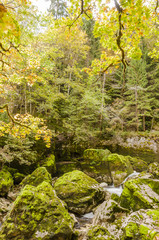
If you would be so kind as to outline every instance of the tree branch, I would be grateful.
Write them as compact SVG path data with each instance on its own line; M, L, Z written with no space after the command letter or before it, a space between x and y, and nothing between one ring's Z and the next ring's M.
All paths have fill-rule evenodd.
M23 127L31 129L28 125L23 124L15 120L11 114L9 110L8 104L4 104L6 105L0 106L0 109L6 109L8 117L9 117L14 127L15 123L16 124Z

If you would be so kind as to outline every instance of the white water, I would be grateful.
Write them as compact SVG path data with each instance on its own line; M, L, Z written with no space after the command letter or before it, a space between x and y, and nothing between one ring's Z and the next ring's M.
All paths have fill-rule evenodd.
M126 177L124 181L123 181L119 187L114 187L114 184L110 186L106 187L103 188L112 194L114 193L118 195L119 197L121 195L123 190L122 186L125 182L131 178L139 175L139 173L135 171L133 173Z

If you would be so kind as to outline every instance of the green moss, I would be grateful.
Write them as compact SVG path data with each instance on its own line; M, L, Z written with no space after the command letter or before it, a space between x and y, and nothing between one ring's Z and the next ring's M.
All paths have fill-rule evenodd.
M42 165L41 166L46 168L49 173L53 176L56 172L56 165L55 158L54 154L52 154L45 160L44 160Z
M77 170L74 170L74 171L67 173L62 176L56 181L54 186L58 196L62 199L67 203L69 209L74 212L81 214L88 212L94 207L101 201L104 200L105 195L104 191L100 188L99 187L97 181L88 176L82 172Z
M45 167L40 167L38 168L31 174L24 178L24 179L21 183L21 185L25 185L27 184L31 185L36 186L40 184L44 181L50 183L51 185L52 178L51 180L51 176L48 172Z
M120 198L122 206L135 211L140 209L143 208L143 209L156 208L156 204L158 204L159 207L158 199L157 201L157 195L159 187L159 181L157 181L153 179L140 178L138 179L132 179L126 182L124 186L124 189L122 193Z
M115 239L109 232L105 227L100 226L96 225L98 226L94 226L90 228L87 234L87 239L90 240L105 240L105 239L109 240L113 240Z
M6 196L10 190L13 186L13 179L11 173L6 170L1 170L0 173L0 196Z
M16 240L25 239L29 240L34 239L42 239L38 237L40 237L45 231L46 235L46 239L60 239L60 235L64 237L61 239L71 240L73 232L74 221L65 208L65 203L60 200L57 196L55 192L50 184L46 182L42 182L41 184L36 187L28 185L24 187L14 203L12 208L2 226L0 233L0 240L2 235L4 240L9 240L14 239Z
M92 162L93 161L97 162L98 161L105 161L110 153L110 152L107 148L106 150L100 149L86 149L84 152L83 156L85 160Z

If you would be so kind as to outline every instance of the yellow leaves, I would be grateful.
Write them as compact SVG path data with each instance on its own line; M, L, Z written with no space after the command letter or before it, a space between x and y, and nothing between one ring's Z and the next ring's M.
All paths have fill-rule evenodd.
M6 133L11 135L17 138L24 138L28 135L33 134L36 140L38 140L41 138L43 139L46 144L47 147L50 147L51 137L52 139L52 134L51 130L48 129L44 122L44 120L33 116L29 114L22 115L18 114L17 113L14 117L14 119L17 123L16 122L13 126L13 123L8 123L0 122L0 136L2 136Z

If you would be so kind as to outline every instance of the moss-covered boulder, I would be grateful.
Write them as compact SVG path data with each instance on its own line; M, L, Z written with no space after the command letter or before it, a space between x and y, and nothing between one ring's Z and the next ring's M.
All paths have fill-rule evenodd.
M111 177L112 175L114 185L116 186L120 185L127 176L133 172L133 169L131 164L128 158L125 156L117 154L110 154L107 160L109 164L109 169L111 173Z
M69 210L75 213L82 214L89 212L102 201L104 201L105 195L105 193L103 189L99 187L97 181L91 178L82 172L77 170L74 170L74 171L67 173L62 176L56 181L54 186L58 196L60 198L66 202Z
M100 149L86 149L83 155L84 161L81 162L81 170L89 176L95 179L99 182L107 182L108 184L112 184L112 180L107 160L108 156L110 153L110 152L107 148L106 150Z
M107 229L106 228L99 225L95 226L92 226L89 230L87 234L87 240L115 240L115 237L111 235Z
M68 212L65 207L65 203L58 198L55 192L50 184L45 181L36 187L28 185L24 187L14 203L10 211L6 217L6 219L2 226L0 233L0 240L12 240L10 239L19 240L66 240L72 240L74 221Z
M148 167L148 172L152 174L154 178L155 178L159 179L159 163L157 162L153 162L155 163L151 163Z
M148 164L144 161L138 158L133 157L129 156L126 156L126 157L130 162L134 171L140 172L145 171L148 169Z
M29 184L27 185L37 186L43 182L43 181L47 182L51 184L51 180L52 181L50 173L49 174L45 167L40 167L38 168L31 174L25 177L21 183L22 186L26 185Z
M128 217L126 218L121 227L123 233L120 239L123 240L131 239L134 240L139 240L137 239L144 240L155 240L159 239L159 211L157 210L140 210L138 211L133 213Z
M94 161L96 162L101 161L105 161L110 153L111 152L107 149L103 150L104 149L86 149L83 154L84 159L89 161L90 162Z
M0 196L7 196L8 193L13 186L13 180L12 175L8 171L4 169L5 170L1 170L0 173Z
M44 160L43 161L41 165L41 166L46 168L49 173L50 173L53 177L56 172L56 165L55 158L54 154L52 154Z
M120 199L121 206L125 207L134 211L141 209L147 209L152 208L154 209L159 208L159 180L147 178L143 176L142 178L134 179L132 179L126 182L122 193Z

